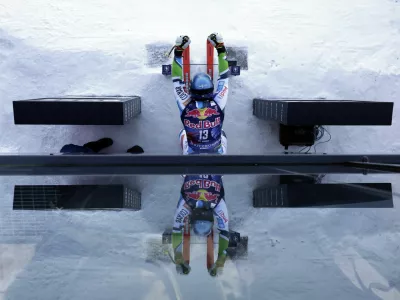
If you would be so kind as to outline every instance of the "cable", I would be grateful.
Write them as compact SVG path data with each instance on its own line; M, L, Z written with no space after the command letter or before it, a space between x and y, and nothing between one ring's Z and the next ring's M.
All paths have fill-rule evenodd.
M316 129L315 137L315 141L318 141L322 139L324 135L325 132L322 126L316 126L315 131Z
M329 136L329 139L326 141L320 142L314 145L314 153L316 153L316 146L322 143L325 143L330 141L331 140L331 136L329 132L326 129L326 128L320 125L316 126L315 125L314 137L314 141L317 142L321 140L325 136L325 132L327 132ZM304 149L308 148L306 152L304 152L306 154L308 154L313 146L305 146L305 147L301 149L298 153L303 153Z
M311 146L306 146L300 150L299 153L303 153L301 152L303 151L307 148L309 148L306 153L308 153L309 150L310 152Z
M322 128L323 132L322 131L322 135L318 140L322 139L323 135L324 137L325 132L329 135L329 139L326 141L320 142L314 145L314 153L316 153L316 146L320 144L329 142L330 141L332 137L328 130L325 127L321 126L319 127Z
M300 153L309 146L306 146L300 150L299 153Z

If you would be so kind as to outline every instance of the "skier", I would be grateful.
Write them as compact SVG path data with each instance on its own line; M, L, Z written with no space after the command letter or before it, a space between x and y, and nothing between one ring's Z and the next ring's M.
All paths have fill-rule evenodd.
M185 219L189 218L191 226L195 234L207 237L212 233L214 222L214 216L217 220L217 227L219 234L218 258L208 270L209 274L214 277L222 272L227 256L227 250L229 243L229 218L226 203L224 199L224 189L221 175L185 175L180 197L175 214L172 235L172 244L174 255L174 261L176 265L176 271L180 274L189 274L191 269L189 263L183 259L183 250L185 241L183 235Z
M174 48L174 57L172 65L172 77L174 89L174 93L180 112L180 116L184 127L181 131L179 137L183 154L194 154L205 153L226 154L227 148L227 140L225 132L222 129L224 118L224 109L227 102L229 77L229 66L226 57L226 50L222 36L218 33L214 33L208 36L208 40L216 49L218 53L218 58L219 78L217 82L217 88L214 94L214 85L210 76L205 73L200 73L194 76L190 86L190 91L185 91L183 79L182 60L183 51L188 47L191 42L190 38L185 35L177 36Z

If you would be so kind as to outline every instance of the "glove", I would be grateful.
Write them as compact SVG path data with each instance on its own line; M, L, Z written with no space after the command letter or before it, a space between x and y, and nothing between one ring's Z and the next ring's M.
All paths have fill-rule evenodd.
M210 34L207 39L214 47L216 47L220 44L222 44L224 43L222 35L216 32Z
M174 55L177 56L182 56L183 51L190 45L191 41L188 35L181 35L176 38L176 39L174 47L171 49L169 55L172 51L172 49L175 49L174 51Z
M226 52L226 48L225 48L223 39L222 35L216 32L210 34L207 39L216 49L218 53L218 54Z
M190 45L191 41L189 37L190 36L185 35L181 35L177 37L175 43L175 47L178 48L185 49Z
M213 277L215 277L222 274L227 255L226 254L224 250L224 255L223 253L220 257L219 255L218 258L215 264L213 264L211 268L208 270L209 274Z
M224 46L224 39L223 39L221 34L217 32L214 32L210 34L207 39L215 48L216 49L220 48Z
M175 252L175 260L176 268L176 272L181 275L187 275L190 273L191 269L191 268L188 263L184 262L184 261L183 257L181 253L177 252L176 254Z

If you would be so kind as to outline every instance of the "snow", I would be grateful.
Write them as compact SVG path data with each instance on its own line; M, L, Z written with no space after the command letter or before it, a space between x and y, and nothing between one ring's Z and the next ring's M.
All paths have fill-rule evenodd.
M362 127L328 127L333 141L318 146L318 150L330 153L398 153L400 146L399 137L400 55L400 3L395 0L312 1L208 0L193 2L150 0L138 3L125 0L105 1L0 0L0 153L56 152L66 143L80 144L106 136L114 138L114 145L106 152L119 153L137 143L148 153L179 154L178 133L181 127L170 81L161 75L160 68L147 65L146 45L154 43L172 43L178 34L190 34L192 63L205 63L205 37L216 30L223 34L227 46L248 46L249 70L232 79L224 127L228 137L229 154L260 154L283 151L277 138L278 126L255 118L252 114L252 98L259 97L315 98L388 101L395 102L392 126ZM180 176L74 177L1 177L0 226L0 299L176 299L179 293L182 299L322 299L400 299L399 246L400 222L397 209L255 209L251 207L253 189L274 179L269 176L231 175L224 177L232 228L249 236L249 260L227 264L224 277L214 281L206 272L201 244L194 247L193 276L176 278L173 267L145 263L146 241L152 238L159 239L162 231L171 223L181 183ZM13 124L12 100L72 94L107 94L138 95L142 96L142 114L128 126L17 126ZM123 183L142 191L143 209L139 212L34 212L12 212L13 185L18 184L68 184L72 183ZM324 180L340 182L392 182L397 206L400 181L399 175L329 176ZM16 240L18 230L25 230L31 226L38 227L38 236ZM16 233L11 240L4 235L9 229Z

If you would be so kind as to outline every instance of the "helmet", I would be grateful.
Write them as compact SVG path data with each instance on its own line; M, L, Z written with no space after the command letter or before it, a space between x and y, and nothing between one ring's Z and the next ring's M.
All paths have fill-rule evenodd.
M213 82L211 78L208 74L204 73L198 73L200 74L196 74L192 80L190 88L191 95L193 99L200 100L205 100L212 99L214 90L214 86Z
M192 213L191 220L192 227L193 229L195 234L203 236L208 236L211 232L214 223L213 214L212 210L208 210L201 208L195 208Z
M211 221L197 220L192 223L193 229L195 234L202 236L208 236L211 232L213 223Z

